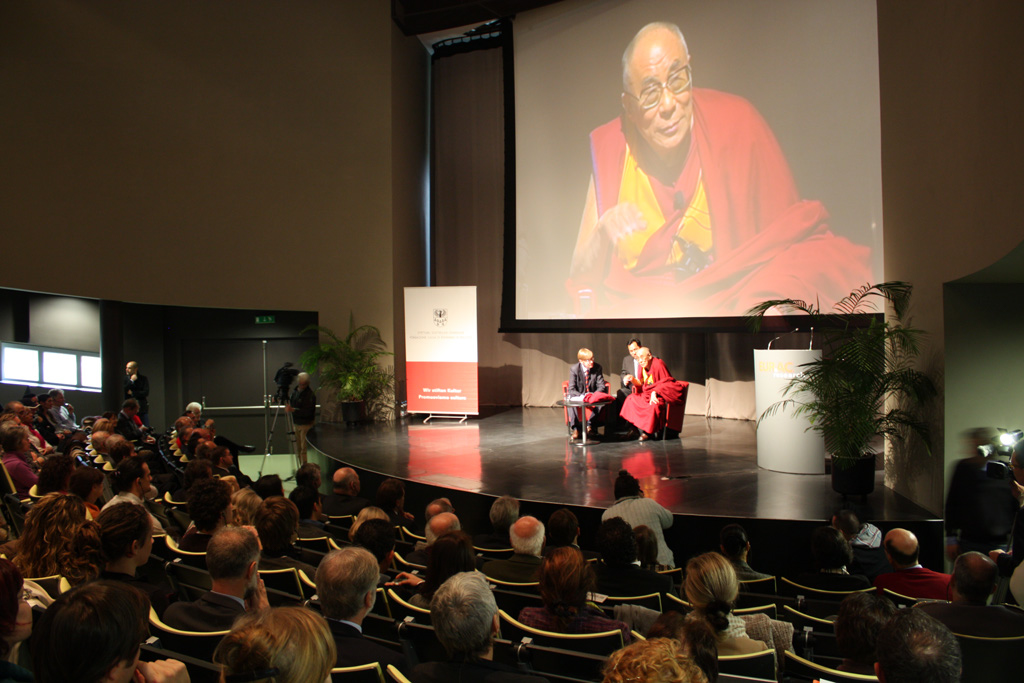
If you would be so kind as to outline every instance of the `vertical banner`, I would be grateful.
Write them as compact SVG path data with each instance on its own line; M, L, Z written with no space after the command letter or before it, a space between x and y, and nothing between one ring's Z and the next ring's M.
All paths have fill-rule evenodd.
M475 286L455 287L405 287L405 307L407 404L409 413L454 414L479 414L478 388L477 302Z
M801 474L823 474L825 470L825 453L823 437L811 429L808 415L794 417L792 409L786 408L760 421L757 427L757 459L759 467L774 471ZM755 391L756 413L759 418L768 407L778 401L784 400L784 392L791 379L800 372L800 365L821 359L821 350L754 350L755 370Z

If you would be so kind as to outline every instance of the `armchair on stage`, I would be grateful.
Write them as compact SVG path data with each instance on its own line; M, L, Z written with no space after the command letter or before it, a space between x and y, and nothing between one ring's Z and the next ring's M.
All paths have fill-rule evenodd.
M628 396L620 414L621 418L643 432L652 435L661 432L661 439L665 438L669 429L677 433L681 432L689 383L669 377L656 383L653 388L660 400L656 407L650 404L651 385L646 386L644 391L636 391Z
M689 383L685 381L676 381L680 388L679 394L670 400L666 395L662 397L666 399L658 406L659 414L658 419L662 425L661 432L661 439L665 438L668 430L671 429L677 434L682 430L684 415Z

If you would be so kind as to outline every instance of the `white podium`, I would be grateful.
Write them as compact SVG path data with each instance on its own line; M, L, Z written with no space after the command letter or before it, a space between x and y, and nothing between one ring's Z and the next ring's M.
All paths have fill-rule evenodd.
M780 472L802 474L825 474L825 451L823 439L819 434L809 428L810 420L805 414L797 417L792 416L793 409L787 408L761 420L757 428L757 461L759 467ZM783 393L790 380L800 372L800 365L821 359L821 350L770 350L754 350L755 370L755 398L756 412L759 418L768 407L784 398Z

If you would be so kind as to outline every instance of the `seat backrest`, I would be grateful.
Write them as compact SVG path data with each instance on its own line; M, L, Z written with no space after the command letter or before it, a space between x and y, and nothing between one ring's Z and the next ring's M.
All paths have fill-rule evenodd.
M327 536L321 536L323 537L307 538L297 538L295 543L298 547L324 553L329 553L332 549Z
M541 630L523 624L500 609L501 637L514 641L521 641L525 638L530 638L531 642L541 645L580 652L606 656L624 646L622 632L618 629L602 632L578 634L564 634Z
M374 662L369 664L349 667L336 667L331 670L331 682L357 683L385 683L383 672L379 663Z
M757 593L764 595L773 595L777 593L777 580L773 575L768 577L759 579L743 580L739 581L740 593L746 592Z
M277 569L260 569L259 573L266 587L287 595L289 597L301 601L305 600L305 595L300 578L296 569L292 567Z
M408 616L396 623L397 632L406 658L411 668L422 662L435 661L445 661L447 657L447 652L437 637L434 629L431 625L418 622L414 616Z
M841 602L844 598L854 593L874 591L876 588L870 587L858 590L840 591L835 591L825 590L804 586L784 577L779 577L779 595L796 597L801 596L808 598L820 600L829 600L837 602Z
M877 677L844 672L824 666L799 656L789 651L785 651L785 667L786 673L803 680L826 680L836 683L866 683L878 681Z
M165 535L165 543L171 554L171 558L180 559L182 563L190 565L202 569L206 569L206 552L200 552L184 551L179 548L176 541L169 535Z
M962 660L962 682L971 683L978 681L1000 681L1017 680L1020 675L1020 657L1024 649L1024 636L1007 638L987 638L955 634L961 648Z
M495 641L494 659L515 667L524 667L530 671L553 680L579 680L594 681L602 679L602 670L607 660L606 656L547 646L525 641L509 641L500 639Z
M656 611L660 613L663 610L661 593L651 593L649 594L630 596L605 596L597 594L590 594L590 599L606 611L610 611L615 605L630 604L645 607Z
M156 612L151 607L149 619L151 634L159 638L164 649L190 656L206 661L212 661L212 655L220 641L229 631L200 632L188 631L173 628L162 622Z
M736 655L721 655L718 658L720 672L771 680L776 680L775 652L773 648L755 653Z
M393 618L398 621L402 621L407 617L412 617L417 623L430 625L431 621L429 609L425 609L414 605L397 594L392 588L388 588L386 592L388 602Z

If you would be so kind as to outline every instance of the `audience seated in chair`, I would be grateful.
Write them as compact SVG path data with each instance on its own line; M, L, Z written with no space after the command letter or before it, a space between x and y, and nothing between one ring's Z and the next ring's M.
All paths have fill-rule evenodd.
M391 521L389 515L379 508L372 505L365 507L356 515L348 532L349 541L353 541L354 538L362 524L373 519L388 521L395 532L397 538L397 530L395 526Z
M382 588L392 578L386 573L390 568L394 557L395 539L395 529L390 520L380 519L371 519L362 523L356 531L352 540L355 545L366 549L373 555L378 564L379 575L377 585Z
M162 681L166 683L188 682L189 676L183 663L172 659L147 662L139 661L140 645L148 636L148 617L150 606L147 598L140 591L120 582L96 581L81 586L60 596L44 613L35 629L31 645L35 681L63 681L79 683L99 683L103 681Z
M31 636L33 619L31 607L23 594L24 581L19 570L9 560L0 558L0 680L15 682L22 681L33 681L32 673L16 664L18 646Z
M254 525L255 516L257 511L262 503L262 498L251 488L246 489L241 489L232 494L233 524L237 526L250 526Z
M453 575L437 590L431 603L431 619L438 639L448 653L448 661L419 663L414 669L411 679L414 683L450 683L454 681L502 681L506 683L538 683L546 679L526 675L509 667L493 662L493 640L499 629L498 609L492 592L483 576L476 572L464 572Z
M142 507L129 503L121 503L102 510L97 520L106 565L98 578L123 582L136 588L146 594L158 615L162 615L170 603L172 591L168 585L155 585L136 576L138 569L146 565L153 547L153 529L150 515Z
M46 459L39 471L36 493L40 497L52 492L63 493L69 492L69 481L74 465L71 458L61 455L55 455Z
M322 473L320 465L307 462L299 467L295 473L295 480L296 486L308 486L319 493L322 483Z
M510 540L514 553L510 558L490 560L483 565L483 574L500 581L516 583L537 582L544 542L544 525L534 517L526 516L518 519L510 528Z
M332 517L351 515L355 515L366 506L370 505L370 501L359 496L361 485L359 477L353 468L343 467L335 471L332 478L333 488L332 493L324 497L323 504L323 513Z
M501 496L492 503L489 513L489 519L491 526L491 533L474 535L473 542L474 546L481 549L507 549L511 547L509 534L511 526L519 517L520 504L518 500L510 496Z
M675 566L674 557L665 540L663 530L672 527L673 517L669 511L652 499L645 497L638 480L625 469L619 471L614 487L615 503L602 514L602 522L615 517L620 517L633 527L647 525L655 534L658 546L657 563L670 568Z
M905 608L898 611L884 626L878 636L875 671L881 683L914 683L926 681L930 683L955 683L960 682L962 661L960 647L953 633L938 621L917 608Z
M394 584L412 588L416 592L406 599L410 604L429 610L430 602L436 590L440 586L451 576L457 573L476 570L476 557L470 537L462 531L455 530L444 533L431 544L426 567L423 578L406 572L399 573Z
M602 522L597 534L597 544L602 560L594 565L597 582L597 592L611 596L620 597L670 592L672 588L672 578L636 566L637 548L635 536L630 525L620 517L613 517Z
M193 602L177 602L168 607L162 618L164 623L174 628L189 631L224 631L230 629L237 618L248 611L260 610L269 606L265 587L258 573L260 558L258 540L251 529L236 527L224 527L214 534L207 547L206 563L212 582L212 589Z
M985 604L995 592L999 576L997 566L988 556L972 551L960 555L955 562L950 589L950 603L938 602L920 603L916 607L941 622L956 634L991 638L1024 636L1024 611L1017 607Z
M738 580L747 581L771 578L772 575L755 571L748 563L748 559L751 548L751 544L744 528L738 524L729 524L721 529L719 539L721 552L730 562L736 572Z
M193 524L182 537L178 545L179 549L186 552L206 552L208 543L214 534L233 520L233 512L230 489L221 479L209 478L196 483L191 487L188 503L188 512Z
M325 525L320 498L320 494L318 490L307 485L297 485L289 495L289 499L295 504L299 515L298 537L304 539L328 537Z
M280 607L248 613L240 618L230 633L224 637L214 653L214 662L222 667L222 681L255 681L272 680L278 683L319 683L328 680L337 657L335 642L324 619L313 611L302 607Z
M31 487L38 484L38 476L35 470L33 453L28 436L28 429L22 424L9 420L0 424L0 445L3 449L3 464L14 484L16 496L21 499L28 499Z
M362 622L373 608L376 597L379 569L377 560L364 548L349 547L333 551L322 560L317 570L315 578L322 614L326 618L337 649L337 668L379 662L384 669L390 664L408 674L408 668L405 657L386 647L362 636Z
M273 496L264 500L256 513L255 526L263 547L261 555L261 569L272 569L293 568L305 572L308 577L315 575L315 568L301 559L302 551L293 544L298 532L298 511L294 503L287 499L279 496Z
M274 474L261 476L252 486L253 490L264 500L274 496L283 497L284 495L283 484L279 475Z
M917 537L908 530L897 528L891 530L885 535L884 546L887 558L894 571L877 577L874 583L880 594L884 588L899 594L914 598L944 600L949 598L948 588L951 576L922 567L919 563L919 546Z
M706 683L707 679L704 673L687 654L681 642L675 639L665 638L657 638L634 643L612 654L609 658L604 670L604 683Z
M234 477L240 488L247 488L252 486L252 479L243 473L238 467L235 461L236 457L228 447L223 445L215 445L210 454L210 461L213 468L213 473L221 477Z
M877 660L876 651L878 636L882 628L896 612L896 606L886 597L880 596L873 592L851 594L842 600L834 625L834 631L838 648L844 660L836 668L843 672L866 675L875 675L874 664Z
M709 681L717 681L719 673L717 640L715 632L709 623L703 620L688 620L678 612L671 610L662 614L651 627L647 634L647 639L667 638L677 640L682 644L684 653L689 656Z
M834 591L851 591L870 588L871 584L865 576L849 573L847 566L853 562L853 552L847 541L839 530L831 526L822 526L815 529L811 537L811 550L816 571L800 573L794 581L803 586L819 590Z
M711 552L703 554L691 559L687 564L684 588L686 597L695 610L687 618L707 621L714 630L718 639L719 655L734 655L754 653L769 649L770 645L747 637L745 621L731 613L738 594L739 584L731 564L721 554Z
M193 459L188 462L184 468L183 483L183 488L172 493L173 501L187 503L192 487L199 481L212 478L213 474L213 470L211 462L205 459Z
M56 575L64 577L73 587L97 577L105 562L98 526L95 522L86 520L84 503L75 495L52 493L42 498L30 508L25 518L23 532L20 538L5 545L3 549L26 579L38 578Z
M431 516L425 527L425 541L417 543L413 551L403 558L411 564L423 566L428 565L429 550L438 538L449 531L457 531L462 529L459 518L453 513L449 511L435 513Z
M68 491L83 500L86 508L94 521L100 515L100 509L97 503L102 495L104 477L101 471L92 467L77 467L71 474L68 486Z
M547 539L544 551L545 557L555 549L563 547L571 547L581 551L585 559L600 559L600 554L595 551L581 549L578 544L580 527L577 517L567 508L562 508L552 513L546 526Z
M865 575L872 583L879 575L893 571L882 547L882 534L879 528L867 522L861 522L856 513L846 508L838 512L832 517L831 524L840 531L849 543L853 551L854 559L848 568L851 573Z
M567 634L604 632L620 629L624 644L632 642L630 628L626 623L606 617L602 611L588 601L588 594L593 591L595 584L593 569L579 550L571 547L562 547L545 556L539 572L539 588L544 607L526 607L521 610L517 618L520 623L541 630Z
M404 484L400 479L390 478L385 480L380 484L376 493L374 505L386 512L395 526L405 525L415 520L412 514L404 510L405 497L405 489Z
M101 510L121 502L129 502L137 505L144 506L144 498L149 497L151 490L151 477L149 466L142 459L135 457L128 457L121 460L117 467L110 477L112 488L115 494L104 506ZM157 519L151 515L155 529L162 533L166 533L166 531Z

